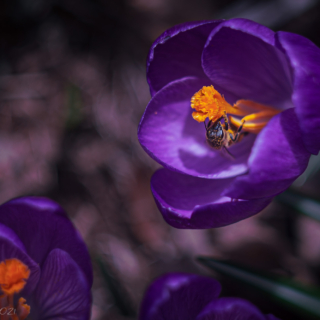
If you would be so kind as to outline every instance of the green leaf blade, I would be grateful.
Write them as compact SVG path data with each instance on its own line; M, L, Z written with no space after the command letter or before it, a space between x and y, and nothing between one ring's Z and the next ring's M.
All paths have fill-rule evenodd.
M287 306L292 310L294 309L300 313L308 316L312 318L319 319L320 315L320 292L318 289L303 287L289 280L273 277L256 271L252 271L251 269L210 258L203 257L199 257L198 260L200 263L213 270L254 287L270 296L275 300Z

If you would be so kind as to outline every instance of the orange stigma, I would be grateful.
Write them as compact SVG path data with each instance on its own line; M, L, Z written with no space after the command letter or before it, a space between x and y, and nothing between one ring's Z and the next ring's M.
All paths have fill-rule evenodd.
M3 292L8 295L20 292L24 288L26 281L29 277L30 271L27 266L23 264L20 260L16 259L9 259L0 263L0 287Z
M191 99L191 107L196 110L192 113L192 117L199 122L203 122L208 118L210 121L215 122L221 119L225 114L233 126L240 127L243 123L243 131L254 133L259 133L272 117L280 112L280 111L272 107L263 105L249 100L238 100L233 106L229 104L221 94L211 85L202 87L199 91L194 94Z
M199 122L204 122L207 117L214 122L220 118L223 114L223 113L232 107L227 103L222 95L216 90L215 90L213 86L205 86L194 94L191 100L191 107L196 110L192 115L195 120Z
M0 320L5 320L9 319L16 320L24 320L29 315L30 311L30 307L26 304L25 305L26 300L24 298L20 297L17 308L14 307L14 295L20 292L25 286L30 275L30 271L28 267L18 259L13 258L11 259L7 259L0 263L0 288L4 294L0 298L0 310L5 310L2 312L0 312Z

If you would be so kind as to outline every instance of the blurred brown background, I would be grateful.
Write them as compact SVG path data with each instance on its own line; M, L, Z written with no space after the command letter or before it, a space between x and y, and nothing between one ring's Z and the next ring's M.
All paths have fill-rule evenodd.
M231 226L213 230L178 230L170 227L163 220L154 203L149 186L151 175L159 166L144 153L137 140L137 126L150 97L145 77L145 63L150 45L167 28L186 21L220 18L244 17L256 20L276 30L284 30L302 34L320 45L320 6L318 1L307 0L303 1L175 0L1 0L0 7L0 196L1 203L18 196L35 195L51 197L63 206L88 245L94 266L95 276L93 299L92 319L127 319L136 317L144 290L154 277L168 271L183 271L213 275L195 261L194 256L205 255L241 262L253 267L287 276L304 284L320 285L320 225L309 218L300 215L278 203L273 203L261 214ZM297 315L227 279L219 277L224 287L223 295L239 296L250 299L266 313L273 313L283 319L302 319ZM303 187L303 191L319 197L319 175L315 174Z

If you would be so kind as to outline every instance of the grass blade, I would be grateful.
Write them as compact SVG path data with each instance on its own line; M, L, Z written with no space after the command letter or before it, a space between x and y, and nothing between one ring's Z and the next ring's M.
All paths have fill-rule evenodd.
M314 318L319 319L320 315L320 292L318 289L303 287L292 281L285 279L273 277L250 269L245 267L229 263L206 257L199 257L197 261L209 268L229 277L230 277L254 287L264 292L274 299L282 304L287 305L292 310L294 309L304 315Z
M289 190L281 194L276 197L276 201L277 201L299 212L320 222L320 202L316 200L296 192L293 192Z

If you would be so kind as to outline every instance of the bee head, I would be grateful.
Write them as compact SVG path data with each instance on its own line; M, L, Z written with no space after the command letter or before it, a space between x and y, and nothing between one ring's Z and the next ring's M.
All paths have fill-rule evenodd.
M220 121L218 121L214 123L210 123L210 121L207 128L206 126L206 136L207 140L211 141L218 140L222 140L224 136L224 132Z

